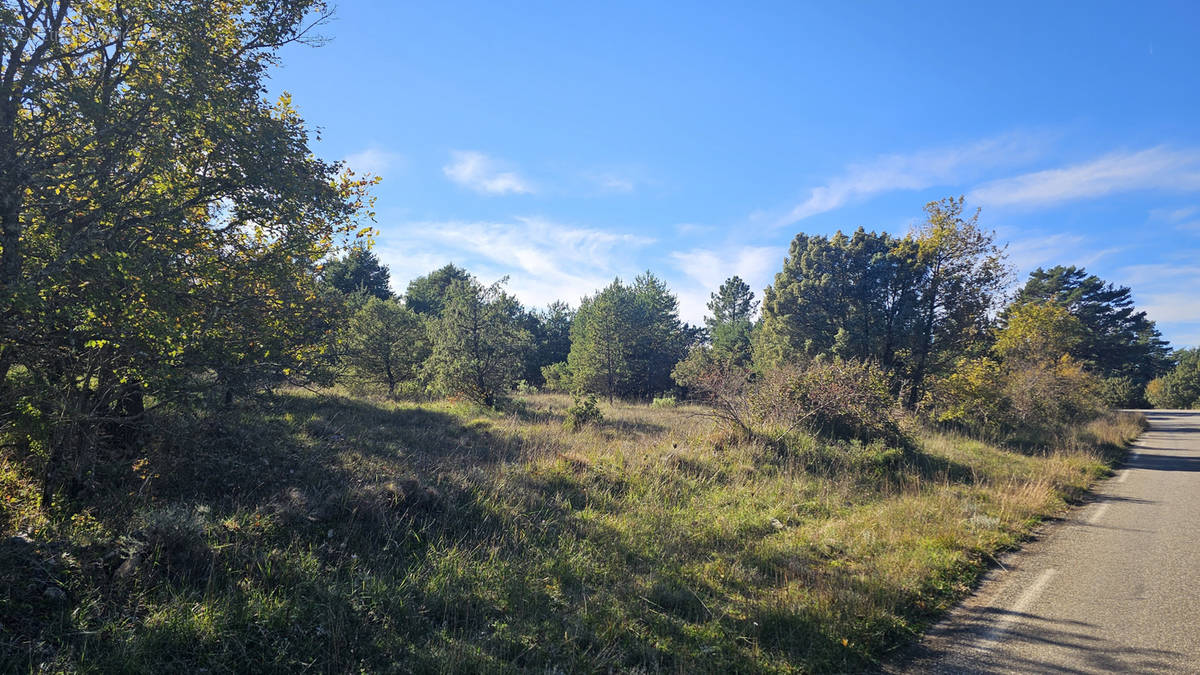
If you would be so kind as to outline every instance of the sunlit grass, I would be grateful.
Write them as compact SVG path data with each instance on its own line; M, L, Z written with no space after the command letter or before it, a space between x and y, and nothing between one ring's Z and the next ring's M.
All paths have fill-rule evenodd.
M32 478L13 460L0 461L4 536L26 531L34 544L5 543L1 646L6 668L81 671L390 671L623 670L799 672L862 669L918 633L940 611L966 592L997 551L1014 546L1033 525L1080 494L1141 428L1131 415L1093 424L1069 447L1041 454L1018 453L954 435L926 431L913 452L858 445L833 445L797 434L776 445L732 442L698 407L601 403L604 422L570 431L562 424L569 396L525 396L500 413L463 403L404 403L298 391L224 417L163 420L150 453L129 460L122 489L77 497L75 519L39 515Z

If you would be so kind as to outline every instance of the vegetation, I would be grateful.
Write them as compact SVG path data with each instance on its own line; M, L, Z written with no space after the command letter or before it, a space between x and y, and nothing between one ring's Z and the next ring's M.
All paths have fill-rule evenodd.
M312 155L308 129L287 98L262 100L278 52L327 18L319 0L225 0L200 4L47 0L0 10L0 417L0 670L113 672L289 671L831 671L864 669L918 632L969 587L989 559L1083 491L1142 427L1136 416L1110 414L1107 407L1147 399L1157 405L1200 406L1200 351L1176 351L1173 371L1158 332L1129 294L1075 267L1038 270L1005 308L1009 268L1002 248L958 197L926 204L924 221L904 237L871 232L797 237L761 306L744 280L733 276L712 293L703 329L681 321L676 295L651 271L600 289L573 308L561 300L537 311L452 263L412 281L398 298L372 245L370 179Z
M1200 409L1200 348L1177 350L1174 355L1175 367L1165 374L1151 381L1146 387L1145 394L1150 403L1158 408L1179 409Z
M1017 294L1011 307L1018 308L1028 303L1051 302L1067 309L1081 324L1077 339L1073 340L1070 355L1101 377L1110 380L1126 379L1130 383L1117 389L1127 392L1125 399L1113 402L1119 406L1132 406L1144 403L1141 393L1150 380L1164 373L1169 366L1169 351L1152 321L1134 307L1130 288L1113 286L1077 267L1058 266L1047 270L1040 268L1031 273L1030 278Z
M343 257L334 259L324 265L321 275L325 282L342 293L347 294L359 293L382 299L389 299L393 297L390 287L390 275L387 267L382 264L374 253L363 244L351 248Z
M773 672L860 671L919 632L968 589L998 551L1014 546L1038 519L1058 512L1085 489L1140 427L1131 415L1094 422L1053 451L1026 454L945 432L919 431L909 452L879 443L823 440L804 432L789 433L777 444L732 440L695 406L603 405L600 424L563 428L571 398L539 393L505 414L467 404L391 402L295 390L203 417L155 417L154 436L137 459L112 468L106 486L66 511L38 509L36 480L9 454L0 464L3 487L0 593L0 669L67 671L403 671L632 670Z
M511 389L520 371L522 350L529 344L530 336L520 323L519 305L514 298L504 292L500 282L486 287L473 279L467 281L454 281L448 288L441 316L429 322L429 337L433 346L428 367L441 391L447 395L459 395L486 406L493 406Z

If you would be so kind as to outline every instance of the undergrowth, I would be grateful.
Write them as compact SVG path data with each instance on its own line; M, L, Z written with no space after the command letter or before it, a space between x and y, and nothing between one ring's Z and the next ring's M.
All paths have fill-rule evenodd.
M830 443L798 432L767 446L723 434L692 405L603 405L593 423L564 428L572 398L535 393L499 412L453 403L399 403L297 391L212 418L161 417L145 452L129 457L89 492L64 497L50 515L39 512L33 472L14 455L0 457L0 669L96 672L292 672L297 670L395 672L545 671L802 672L861 670L910 640L969 588L997 551L1012 547L1038 522L1081 494L1142 428L1132 415L1114 416L1081 430L1069 446L1046 452L1015 452L956 435L924 431L912 450L856 441Z

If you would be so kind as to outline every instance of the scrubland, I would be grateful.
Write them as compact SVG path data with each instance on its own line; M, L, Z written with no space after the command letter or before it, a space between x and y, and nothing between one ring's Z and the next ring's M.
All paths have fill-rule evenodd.
M546 394L523 395L498 412L461 402L400 402L294 389L258 403L208 415L158 419L139 454L98 463L91 490L61 497L50 514L38 509L37 480L10 454L0 460L0 670L111 672L511 672L819 672L869 669L911 639L968 590L998 552L1016 546L1040 520L1059 514L1116 460L1145 423L1133 414L1114 415L1092 423L1059 447L1012 450L955 434L913 427L910 447L825 440L796 431L773 443L728 436L699 406L601 403L604 420L571 432L562 425L570 397Z

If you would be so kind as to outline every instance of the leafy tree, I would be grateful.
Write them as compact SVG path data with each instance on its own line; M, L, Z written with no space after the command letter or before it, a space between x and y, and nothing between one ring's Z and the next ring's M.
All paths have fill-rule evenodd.
M1022 304L1012 310L1007 324L998 331L991 355L959 358L953 371L933 378L933 384L923 403L937 421L954 423L977 432L993 436L1038 443L1067 434L1075 426L1100 414L1104 408L1102 381L1084 368L1082 363L1070 356L1070 352L1083 336L1082 324L1062 306L1048 302Z
M1138 389L1170 367L1169 350L1152 320L1148 319L1145 312L1136 310L1129 287L1118 287L1086 272L1083 268L1058 266L1053 268L1035 270L1015 297L1012 307L1017 308L1032 302L1052 302L1066 308L1083 326L1082 334L1071 350L1071 355L1106 378L1129 377ZM1007 312L1000 318L1008 320ZM1132 405L1138 401L1126 401Z
M1155 408L1182 409L1200 408L1200 348L1180 349L1174 353L1175 367L1163 375L1151 381L1146 388L1146 398Z
M997 309L1012 273L1005 262L1004 252L995 242L994 233L985 231L978 226L978 211L967 217L963 216L964 197L928 203L925 208L926 221L911 237L919 270L918 293L910 383L909 404L914 407L923 394L925 377L931 372L944 372L965 352L985 344L990 330L992 312Z
M344 256L326 263L322 272L324 281L344 294L361 293L381 299L394 297L389 287L390 278L388 268L380 262L376 255L367 246L354 246Z
M327 361L328 336L338 322L333 306L318 305L317 266L370 206L364 191L372 181L355 179L311 154L306 127L286 95L274 103L263 100L265 77L281 46L304 38L307 18L324 7L315 0L230 0L193 6L145 1L51 0L7 5L0 13L0 38L5 49L0 69L0 389L2 425L23 429L21 443L44 462L46 498L91 462L100 444L114 442L111 424L137 424L150 401L159 406L194 400L197 393L221 392L221 399L313 373L313 366ZM9 381L13 367L31 376Z
M1085 330L1080 321L1061 306L1050 302L1029 302L1015 307L1009 312L1006 324L999 332L992 350L1001 358L1008 362L1020 365L1053 363L1065 355L1069 355L1084 338Z
M418 379L421 367L430 354L427 330L420 318L396 299L371 297L351 318L346 332L349 344L347 361L355 381L386 386L388 396L394 395L398 383Z
M521 370L523 355L530 345L530 335L521 322L521 307L515 299L503 291L503 281L485 287L473 278L467 281L455 280L449 285L441 315L429 322L429 335L433 347L428 367L443 391L449 394L459 394L487 406L494 406L500 397L513 386Z
M445 306L451 287L457 282L470 282L473 278L467 271L452 264L447 265L424 276L414 279L408 284L405 296L405 302L408 307L418 314L435 317L440 316Z

